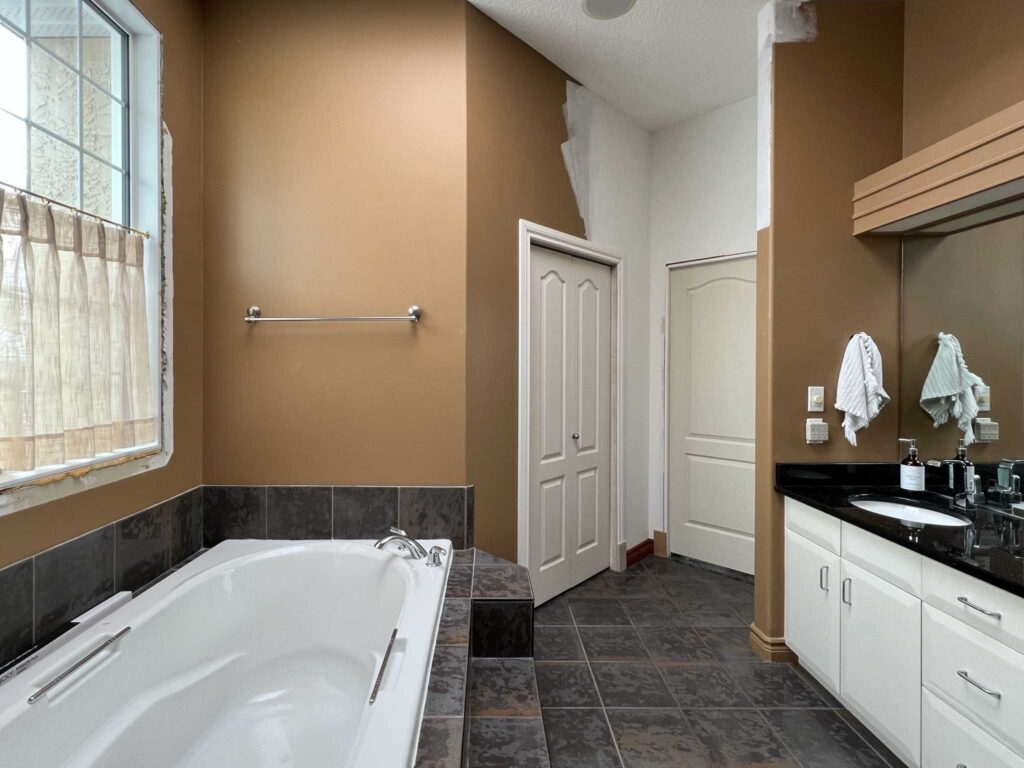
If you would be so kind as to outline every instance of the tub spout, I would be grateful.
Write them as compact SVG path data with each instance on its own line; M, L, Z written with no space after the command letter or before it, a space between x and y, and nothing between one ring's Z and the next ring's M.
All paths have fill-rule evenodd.
M383 550L391 543L397 541L402 543L400 548L408 548L412 554L412 558L417 560L427 558L427 552L423 546L416 540L406 534L406 532L396 527L390 527L390 533L377 541L373 546L379 550Z

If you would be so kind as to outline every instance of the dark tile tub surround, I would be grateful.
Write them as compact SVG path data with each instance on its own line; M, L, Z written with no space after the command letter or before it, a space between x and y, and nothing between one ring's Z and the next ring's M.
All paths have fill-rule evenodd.
M1024 597L1024 561L1006 548L1000 541L997 521L1006 515L996 510L969 511L949 509L950 497L938 491L944 488L946 475L942 468L926 467L926 492L906 492L899 488L899 464L892 463L810 464L777 464L775 489L780 493L953 568ZM972 520L975 537L972 552L966 552L965 527L925 526L919 529L906 528L900 521L871 513L853 506L848 497L858 493L874 493L892 496L911 495L942 510L955 512ZM991 467L979 465L977 470L983 477L991 471Z
M337 487L333 489L334 538L345 539L379 538L388 532L389 528L398 524L398 487L364 487Z
M0 570L0 672L33 649L50 641L68 629L71 621L119 591L139 591L184 562L202 548L202 492L197 488Z
M267 490L267 539L330 539L332 535L332 517L333 489L328 486L269 486Z

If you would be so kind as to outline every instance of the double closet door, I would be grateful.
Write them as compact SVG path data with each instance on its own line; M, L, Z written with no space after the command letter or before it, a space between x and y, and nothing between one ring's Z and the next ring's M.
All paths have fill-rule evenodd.
M536 602L541 603L607 568L610 562L611 426L611 343L612 323L611 268L534 245L531 250L530 320L529 561Z

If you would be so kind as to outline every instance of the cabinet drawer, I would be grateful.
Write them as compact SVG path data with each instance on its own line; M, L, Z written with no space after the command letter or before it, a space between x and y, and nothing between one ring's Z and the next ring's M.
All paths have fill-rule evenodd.
M785 501L785 515L787 528L803 536L812 542L838 555L841 551L841 521L802 503L787 497Z
M992 585L926 558L923 565L922 596L926 603L934 606L1024 654L1024 599Z
M967 768L1024 768L1024 759L1018 756L936 697L929 690L923 690L922 768L953 768L958 765Z
M921 581L922 557L915 552L845 522L842 525L842 557L895 586L915 596L921 596Z
M1020 754L1024 753L1024 655L996 641L970 626L927 604L923 608L922 647L922 682L925 687L977 725Z

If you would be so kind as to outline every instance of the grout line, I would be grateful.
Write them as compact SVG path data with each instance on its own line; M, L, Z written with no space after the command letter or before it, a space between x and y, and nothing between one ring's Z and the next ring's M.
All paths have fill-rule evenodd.
M783 737L772 725L762 710L757 710L758 715L766 725L769 731L777 740L786 752L794 761L799 766L803 767L803 764L796 755L790 748Z

